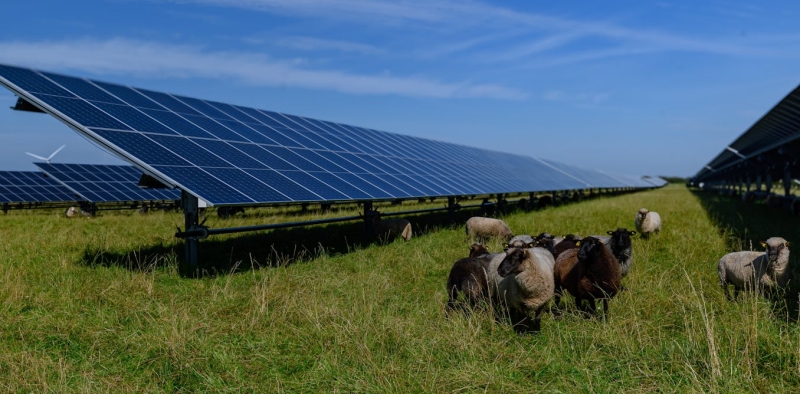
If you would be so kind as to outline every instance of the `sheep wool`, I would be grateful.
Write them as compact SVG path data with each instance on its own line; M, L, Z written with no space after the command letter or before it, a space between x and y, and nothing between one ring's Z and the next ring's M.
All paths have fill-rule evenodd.
M466 223L466 233L471 239L475 240L484 241L490 238L495 238L508 239L514 236L509 227L502 220L482 217L471 217Z
M718 272L720 284L723 288L727 298L731 300L728 287L734 285L734 299L738 297L739 292L746 289L751 290L757 289L760 293L764 294L766 290L771 290L777 288L785 288L789 278L789 242L780 237L771 237L761 244L767 248L766 252L745 251L728 253L721 258L718 264Z
M540 331L541 314L547 304L553 297L555 288L553 274L553 266L549 260L554 260L547 250L540 248L512 248L506 254L498 267L498 275L504 278L498 282L497 290L501 302L508 307L515 329L519 333L524 333L530 331ZM534 312L534 317L532 325L530 325L530 312Z
M655 232L657 233L661 231L662 222L660 216L657 212L650 211L645 208L641 208L638 212L635 219L635 225L636 229L643 237L647 237L650 233Z

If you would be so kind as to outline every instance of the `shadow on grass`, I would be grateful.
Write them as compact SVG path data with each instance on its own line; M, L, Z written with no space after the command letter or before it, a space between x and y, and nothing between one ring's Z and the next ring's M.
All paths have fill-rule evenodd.
M311 260L323 254L332 255L342 255L375 244L385 243L387 241L364 237L364 224L360 221L349 222L236 234L214 237L200 241L199 248L200 260L198 266L203 276L215 276L266 267L279 267ZM121 267L133 271L147 271L163 268L177 268L183 260L184 246L181 242L173 245L158 244L145 246L133 251L121 251L109 250L95 246L85 247L80 263L87 266ZM404 216L410 220L414 229L414 237L420 237L439 229L454 226L460 227L470 217L478 214L478 210L463 210L455 213L454 220L455 226L449 223L447 211Z
M265 267L278 267L311 260L323 254L332 255L343 255L376 243L382 243L386 241L365 238L363 221L350 222L283 229L213 237L200 241L198 267L203 276L221 275ZM114 266L136 271L148 271L161 268L178 268L184 261L184 243L166 245L158 244L145 246L135 251L119 251L87 246L79 263L88 266ZM480 215L480 209L461 209L454 213L454 224L449 223L447 211L398 216L410 219L414 230L414 237L420 237L441 228L462 227L469 217ZM517 207L509 204L504 211L504 216L518 211ZM592 197L610 197L625 193L603 193ZM254 216L266 216L266 213L256 212Z
M759 243L771 237L781 237L794 244L800 245L800 229L797 218L792 216L789 211L781 208L769 207L762 202L752 203L744 202L738 197L723 196L713 192L707 192L693 189L692 193L698 198L701 204L726 240L731 251L744 250L764 251ZM800 313L798 299L800 295L800 265L797 261L797 254L790 253L790 259L789 268L791 272L789 285L786 290L769 297L773 302L773 309L777 316L784 317L793 322L797 322Z

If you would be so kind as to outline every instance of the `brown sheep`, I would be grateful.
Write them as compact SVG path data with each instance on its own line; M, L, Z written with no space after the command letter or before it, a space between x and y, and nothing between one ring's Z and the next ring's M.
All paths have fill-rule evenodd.
M557 259L554 270L555 292L555 304L557 309L564 290L568 291L575 299L576 305L579 310L586 311L582 304L582 300L588 300L589 304L588 312L594 314L596 310L595 299L602 299L604 312L608 312L608 299L613 298L621 287L621 271L618 261L599 239L592 237L586 237L578 242L579 249L570 249L562 253Z

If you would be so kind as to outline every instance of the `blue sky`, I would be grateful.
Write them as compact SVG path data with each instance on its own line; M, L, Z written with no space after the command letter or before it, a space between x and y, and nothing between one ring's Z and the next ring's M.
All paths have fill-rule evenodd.
M4 20L0 35L0 62L108 81L502 151L531 155L616 173L691 176L800 83L800 28L800 1L706 1L504 2L417 0L156 0L42 1L12 1L3 5ZM47 115L0 109L0 170L36 170L25 151L46 155L63 144L67 145L54 162L115 163L114 159ZM2 89L0 108L14 105L14 95Z

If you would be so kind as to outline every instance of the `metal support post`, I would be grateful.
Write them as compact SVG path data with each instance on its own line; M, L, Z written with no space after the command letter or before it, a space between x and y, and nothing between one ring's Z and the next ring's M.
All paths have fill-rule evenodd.
M748 173L746 177L746 191L749 193L752 185L752 182L751 175Z
M767 193L771 193L772 186L772 176L770 172L767 172L766 177L765 185Z
M791 188L792 184L791 169L790 163L786 163L784 169L783 185L785 194L786 198L787 197L791 196Z
M455 203L455 197L450 196L452 197L448 197L448 221L450 224L454 223L455 219L455 211L459 208L458 204Z
M367 239L371 238L374 233L373 218L375 214L373 210L373 205L372 201L365 201L363 204L363 218L365 226L364 227L364 238Z
M185 251L184 260L180 267L181 274L193 276L197 273L199 256L199 242L200 236L193 236L185 238ZM185 231L196 230L199 226L199 217L198 198L182 190L181 199L181 203L185 218Z
M756 191L759 191L760 193L762 186L762 174L758 173L756 179Z
M7 213L9 209L9 206L7 202L6 202L2 204L4 205L3 206L2 209L4 214L8 214Z

